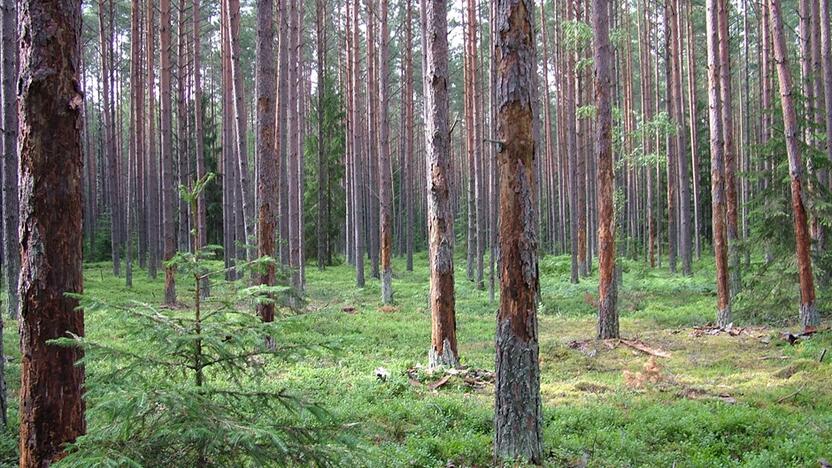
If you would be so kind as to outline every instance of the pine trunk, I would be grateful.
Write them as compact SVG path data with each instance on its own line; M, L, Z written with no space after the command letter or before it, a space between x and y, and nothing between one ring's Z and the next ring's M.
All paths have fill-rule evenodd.
M533 5L530 0L498 0L497 5L497 31L495 47L497 56L498 82L497 118L498 138L501 142L497 156L499 164L501 281L500 307L497 316L496 346L495 419L494 462L520 460L536 464L542 463L542 406L541 402L537 312L539 289L537 257L537 240L535 156L535 143L532 130L533 102L532 80L534 49Z
M774 57L778 75L790 176L790 186L796 245L796 254L799 277L801 300L799 311L800 321L804 328L818 326L819 316L815 304L815 291L811 257L810 258L811 241L808 226L806 210L802 198L802 189L803 170L799 148L797 119L792 92L792 79L788 64L787 51L779 0L769 0L771 30L774 47Z
M427 211L429 235L430 291L430 303L432 323L432 341L429 353L429 367L444 366L457 367L459 363L456 334L453 252L454 239L450 197L451 168L449 122L449 93L447 2L443 0L421 0L424 57L425 111L425 134L428 188Z
M721 88L718 4L721 0L707 0L706 9L706 25L708 76L709 121L710 135L712 215L713 243L716 267L717 305L717 326L726 328L731 322L730 293L728 279L727 236L725 221L726 216L724 176L725 170L723 133L722 100Z
M66 296L68 292L79 294L83 292L82 257L82 177L81 115L84 97L80 94L78 68L81 34L81 1L49 2L24 0L19 3L20 31L38 31L38 40L26 35L20 42L20 78L18 84L20 127L20 157L21 309L20 339L21 349L20 421L19 467L41 468L58 462L64 455L65 444L73 442L85 432L84 405L82 397L85 367L77 362L84 356L81 348L57 346L47 341L71 335L84 336L84 314L78 310L78 298Z
M609 0L593 0L593 8L592 23L594 34L595 93L598 122L596 137L598 170L598 183L597 188L599 217L598 228L599 250L599 304L598 339L610 339L619 337L618 313L616 308L617 300L615 273L615 225L613 196L614 188L613 154L612 149L612 115L611 100L612 78L609 66L611 59L609 36Z
M16 87L17 79L17 0L4 0L1 14L2 42L2 63L1 76L2 88L0 92L2 96L2 125L3 151L1 171L3 180L2 200L3 240L3 261L6 276L8 315L13 320L17 320L19 308L18 279L20 272L20 256L18 227L19 217L18 166L19 162L17 144L18 118ZM94 177L90 184L95 185Z

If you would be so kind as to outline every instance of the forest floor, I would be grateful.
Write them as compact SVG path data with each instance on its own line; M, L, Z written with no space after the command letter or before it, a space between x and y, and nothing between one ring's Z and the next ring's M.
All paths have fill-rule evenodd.
M707 327L714 314L713 265L697 262L693 278L668 274L665 269L645 269L640 262L626 261L619 301L622 341L595 342L594 298L598 276L583 279L579 285L569 284L569 257L546 257L540 265L543 304L539 313L541 383L544 411L545 463L549 466L819 466L821 459L832 460L832 334L828 315L817 333L790 346L779 334L797 328L787 323L746 325L740 313L731 332L720 332ZM307 268L307 312L286 319L280 343L325 344L333 350L281 365L269 377L290 391L320 402L359 440L359 459L372 466L488 466L491 461L495 311L486 291L478 291L466 278L463 261L457 260L457 320L460 357L467 372L429 375L424 369L430 340L427 259L417 254L415 272L406 272L401 258L394 262L395 307L380 307L379 282L371 278L362 290L354 288L353 271L346 264L320 272L310 264ZM151 283L137 271L134 289L124 289L122 280L113 277L107 264L86 265L85 286L88 296L161 303L163 275ZM5 334L12 419L16 419L16 391L19 385L19 357L15 323L7 322ZM87 319L88 337L118 337L112 322L101 324ZM15 421L0 441L4 461L13 462ZM390 373L385 381L376 376L378 367ZM180 298L188 294L180 281Z

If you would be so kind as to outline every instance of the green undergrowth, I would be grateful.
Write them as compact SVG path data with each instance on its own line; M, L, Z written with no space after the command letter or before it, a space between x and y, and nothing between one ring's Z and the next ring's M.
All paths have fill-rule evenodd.
M714 318L715 298L712 261L696 262L692 278L648 268L638 261L622 261L623 280L619 297L622 334L670 357L652 358L623 344L595 342L594 304L597 299L597 274L581 280L577 286L569 283L570 258L549 256L540 261L542 303L539 322L546 466L635 466L718 467L729 466L817 466L820 459L832 460L832 332L822 331L791 346L780 338L778 332L797 329L784 316L768 323L752 323L753 315L736 312L737 336L708 334L706 326ZM277 343L318 349L288 361L265 365L269 385L320 403L358 443L349 465L384 466L490 466L491 460L493 388L485 377L474 384L457 375L434 389L442 374L427 375L423 369L430 341L429 287L426 255L416 255L414 272L405 272L403 259L394 260L395 307L381 307L379 281L370 277L364 290L354 288L354 273L347 264L320 271L311 264L307 267L307 310L280 320ZM462 364L487 376L494 368L494 338L496 303L490 303L488 291L477 290L466 278L464 260L456 259L458 341ZM109 263L86 264L85 293L125 305L135 300L159 305L163 298L162 276L150 282L143 271L135 272L133 289L126 289L121 278L113 278ZM128 340L120 317L97 314L87 321L87 336L99 340ZM16 324L8 322L4 339L9 358L7 378L12 396L11 419L16 420L16 393L19 383ZM14 463L16 422L0 439L0 461ZM192 304L190 285L180 277L179 296L183 308ZM819 305L826 315L823 330L829 330L829 297L821 295ZM381 367L390 372L387 380L378 379L375 370ZM89 373L107 363L88 362ZM98 430L93 419L88 430Z

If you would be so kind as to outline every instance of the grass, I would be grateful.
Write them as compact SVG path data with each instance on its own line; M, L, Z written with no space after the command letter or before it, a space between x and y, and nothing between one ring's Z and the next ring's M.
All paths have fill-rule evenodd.
M756 324L737 336L696 334L693 327L705 325L714 316L713 264L697 262L694 277L687 278L626 260L619 303L622 334L672 354L656 360L657 381L634 386L624 375L643 372L648 356L623 345L610 346L594 341L596 277L569 284L569 257L546 257L540 262L542 302L539 320L546 464L552 466L715 466L818 466L818 459L832 459L832 353L818 363L822 350L832 348L832 332L823 331L793 347L778 338L779 329ZM394 261L395 308L381 308L379 282L371 278L363 290L355 289L351 267L342 265L321 272L310 265L307 269L308 312L283 320L279 342L328 345L334 350L268 368L275 385L320 402L359 440L361 463L370 466L485 466L491 463L493 387L473 388L457 377L433 391L427 386L441 377L421 374L416 384L406 372L425 362L430 341L427 259L420 254L414 272L405 272L403 261ZM465 279L464 261L456 261L458 339L462 364L471 368L494 370L495 303ZM162 302L162 278L149 282L143 272L135 272L133 289L124 289L123 279L112 277L109 264L88 264L85 271L86 294L120 302L138 300L153 303ZM7 323L4 341L9 357L6 376L12 400L11 417L16 418L16 393L19 382L16 324ZM87 319L87 335L99 339L121 339L117 319ZM14 464L15 422L0 439L0 462ZM381 383L373 372L378 366L390 370L390 378ZM190 296L182 278L179 296L186 305Z

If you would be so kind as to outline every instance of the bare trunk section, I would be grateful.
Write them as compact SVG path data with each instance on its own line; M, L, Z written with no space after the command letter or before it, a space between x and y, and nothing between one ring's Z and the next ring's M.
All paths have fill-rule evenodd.
M19 219L18 170L19 162L17 148L18 114L16 90L17 76L17 0L4 0L1 14L2 42L2 69L0 70L2 83L2 126L3 150L1 171L3 188L2 192L3 264L5 268L8 298L8 315L13 320L18 319L19 311L18 279L20 274L20 255L18 225ZM94 178L90 182L94 187L95 183Z
M193 28L193 66L194 122L196 169L197 180L202 180L206 175L204 139L203 104L203 97L201 73L201 9L200 0L192 0ZM195 238L196 243L193 250L197 253L207 245L207 209L204 191L198 194L195 222L198 228L198 234ZM210 294L210 284L208 276L203 276L200 287L200 293L204 299Z
M156 131L155 94L155 70L154 66L155 52L155 35L156 27L154 22L155 8L153 2L147 0L145 17L146 23L146 71L147 101L146 150L146 184L145 193L147 200L146 216L147 246L147 267L149 279L155 279L157 274L159 246L159 188L158 159L156 149L157 136Z
M796 253L800 285L801 299L799 310L800 321L804 328L819 325L819 315L815 305L815 291L810 249L811 242L806 212L802 197L802 167L799 149L797 121L792 92L792 80L787 61L787 51L779 0L769 0L771 30L774 47L774 57L778 75L787 151L789 164L791 198L793 213L796 244Z
M84 367L76 363L83 357L83 351L76 347L61 347L46 342L71 334L84 336L84 315L78 308L78 300L65 293L83 293L82 256L82 178L81 113L83 104L78 69L81 34L81 0L62 2L23 0L20 4L20 78L18 83L20 120L20 249L22 262L20 288L21 306L20 342L21 347L20 426L20 468L42 468L58 462L64 455L64 444L73 442L85 432L84 405L82 398Z
M327 78L326 73L326 37L324 19L326 13L325 4L322 0L316 0L316 7L317 70L318 81L317 98L317 170L317 198L318 210L316 222L317 254L317 262L319 270L323 271L327 263L328 226L326 224L327 200L326 193L328 180L325 148L324 147L324 138L325 130L323 124L324 116L325 96L324 91Z
M427 209L429 236L430 287L430 303L432 323L432 343L429 352L429 367L444 366L455 367L459 365L456 332L453 255L454 234L450 200L450 180L451 172L448 87L449 83L448 61L447 4L444 0L421 0L424 57L425 111L425 131L427 182L428 186Z
M494 463L519 459L536 464L542 463L542 407L541 403L537 313L539 290L537 255L537 225L535 201L535 144L532 128L533 105L534 35L532 4L530 0L498 0L497 5L497 33L495 46L498 70L497 93L497 113L498 139L502 142L498 150L500 197L500 219L501 285L500 306L497 316L496 347L495 414Z
M275 101L274 96L276 89L275 81L274 36L274 0L257 0L256 71L256 149L258 220L257 235L258 257L275 257L275 228L277 209L277 162L274 151L275 133ZM276 264L272 261L263 267L257 282L261 285L273 287L276 283ZM257 306L258 313L264 322L274 321L275 305L271 301Z
M571 268L571 282L577 284L579 280L579 241L578 234L579 214L578 199L577 140L576 117L576 78L575 74L576 58L576 52L568 49L566 68L566 122L568 165L568 179L570 227L571 255L572 259ZM568 20L575 20L575 0L567 0Z
M690 145L693 187L694 235L696 255L697 259L701 259L702 217L700 203L699 160L697 122L696 61L696 50L692 14L692 0L688 0L688 5L686 22L687 26L688 76L688 97Z
M681 18L679 11L679 0L669 0L668 5L668 26L671 30L671 42L670 46L672 77L673 119L677 125L677 129L675 141L676 151L676 173L678 196L678 253L681 258L683 275L692 275L691 225L689 180L687 159L685 153L687 142L687 136L684 130L684 97L682 91L682 63Z
M388 80L389 41L388 20L388 0L380 0L380 27L378 72L379 76L378 88L379 102L379 131L378 135L379 151L379 221L381 276L381 295L383 304L392 304L393 300L392 275L393 275L391 260L392 252L392 205L393 201L392 176L392 167L390 153L388 105Z
M175 221L176 201L176 190L174 189L173 158L172 105L171 92L172 65L171 56L171 9L170 0L161 0L160 17L160 88L161 101L160 112L161 152L162 174L162 196L163 234L164 246L163 257L165 272L165 286L164 301L166 305L174 305L176 301L175 280L175 267L167 263L176 253Z
M596 151L598 166L598 182L597 186L599 218L598 227L599 251L599 302L598 339L619 338L618 314L616 309L617 299L615 272L615 225L613 196L614 188L613 154L612 147L612 109L611 104L612 76L609 67L611 56L609 37L609 0L593 0L593 8L592 23L594 34L595 92L598 121L596 137Z
M113 122L114 111L110 108L113 104L111 97L110 62L109 55L112 45L113 26L111 17L108 25L106 19L106 6L104 0L98 0L99 39L101 71L102 75L101 80L103 93L101 97L103 105L102 113L103 129L103 157L107 161L109 194L111 249L114 276L120 276L120 254L121 240L119 235L120 211L118 191L117 157L115 139L115 126Z
M414 202L415 196L413 179L417 173L413 159L414 147L414 116L413 83L414 79L412 49L413 45L412 34L412 0L407 0L405 31L405 43L404 47L405 61L404 83L405 89L405 127L404 132L405 144L404 148L405 172L406 176L405 183L407 190L405 201L406 220L405 229L407 262L406 271L413 271L414 225Z
M730 67L730 52L728 22L728 0L718 0L719 8L718 15L719 41L720 81L722 112L721 111L724 151L724 187L726 198L726 216L727 226L729 269L729 283L732 298L738 292L741 286L738 217L738 208L736 182L736 146L734 141L732 97Z
M353 224L355 256L356 286L363 289L365 283L364 260L365 255L364 218L364 207L361 193L363 189L362 162L364 155L361 138L362 134L360 114L361 104L359 88L360 76L360 54L358 16L359 0L354 0L352 11L353 38L352 43L352 78L353 92L351 97L352 101L353 133L352 137L353 161L352 174L353 191L354 219Z
M713 245L716 264L717 308L717 326L726 328L731 322L730 293L728 281L727 236L725 221L726 215L724 177L725 170L723 137L722 128L724 120L722 116L720 62L719 57L718 4L719 0L706 0L706 24L708 79L709 117L711 162L712 227L713 231Z
M241 218L245 237L242 241L247 245L254 238L253 221L254 202L249 180L246 122L247 118L240 60L240 0L225 0L228 14L226 26L230 43L231 77L234 105L235 148L237 153L237 165L235 169L239 174L238 181L242 207L242 212L238 213ZM252 256L250 251L248 256Z

